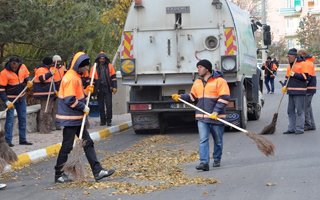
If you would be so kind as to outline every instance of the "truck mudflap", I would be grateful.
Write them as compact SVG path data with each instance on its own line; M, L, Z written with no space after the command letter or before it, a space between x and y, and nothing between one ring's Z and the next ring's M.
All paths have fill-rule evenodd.
M225 120L237 126L241 127L242 123L241 125L241 111L233 110L230 110L226 111L226 116Z

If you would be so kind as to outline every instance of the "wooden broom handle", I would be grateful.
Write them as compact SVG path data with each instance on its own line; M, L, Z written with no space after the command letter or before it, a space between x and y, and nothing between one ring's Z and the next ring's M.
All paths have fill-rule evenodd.
M84 114L82 121L80 132L79 137L80 141L82 139L84 128L87 114ZM96 70L96 65L98 64L94 63L93 70L93 72L91 76L90 85L91 87L93 84L93 82ZM91 92L89 92L87 97L86 104L87 108L89 106L90 96L91 96Z
M217 118L217 120L236 129L242 132L247 133L248 133L248 131L237 126L227 121L220 118ZM211 114L201 109L196 106L195 106L192 104L180 98L179 97L179 101L180 101L197 110L209 116L211 115Z
M54 75L52 75L52 79L50 83L49 92L46 103L45 112L46 114L47 112L48 106L51 94L50 95L52 88L52 87L54 83ZM54 69L56 69L57 63L57 61L55 61ZM49 70L50 72L50 69Z

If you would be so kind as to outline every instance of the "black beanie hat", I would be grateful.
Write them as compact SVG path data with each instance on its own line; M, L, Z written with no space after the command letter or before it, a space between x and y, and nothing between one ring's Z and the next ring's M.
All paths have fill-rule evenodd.
M22 62L20 58L17 56L12 56L9 58L9 62L14 62L21 63Z
M50 57L45 57L42 61L44 65L51 65L53 62L52 58Z
M212 66L211 62L205 59L202 59L204 60L200 60L197 64L196 67L198 67L200 65L204 67L209 70L210 73L212 73Z
M296 57L297 53L297 49L293 48L291 49L289 49L288 54L289 55L295 55Z

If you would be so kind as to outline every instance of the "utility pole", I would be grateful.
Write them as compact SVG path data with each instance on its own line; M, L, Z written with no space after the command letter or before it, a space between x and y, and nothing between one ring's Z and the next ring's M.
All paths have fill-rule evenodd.
M262 16L261 22L262 20L262 25L265 26L266 24L266 6L267 0L261 0L261 16L262 14L261 18ZM267 56L266 50L262 50L262 61L264 64L265 60L266 62ZM263 36L262 39L262 49L266 48L266 45L265 47L263 40ZM264 30L262 27L262 31L264 32ZM262 35L264 35L263 33Z

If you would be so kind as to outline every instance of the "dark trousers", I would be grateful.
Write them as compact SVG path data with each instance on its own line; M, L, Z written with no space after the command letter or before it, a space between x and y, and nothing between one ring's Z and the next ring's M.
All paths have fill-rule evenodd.
M73 148L74 141L75 137L75 135L79 136L81 126L74 126L72 127L64 127L63 132L63 139L62 146L59 152L56 165L55 167L56 175L60 175L63 173L62 169L68 158L68 154L70 153ZM99 173L102 169L102 167L99 161L98 161L94 147L94 144L86 128L84 128L83 135L83 140L85 141L85 145L83 148L87 159L90 165L92 172L94 175Z
M266 77L265 75L265 85L269 94L270 90L272 92L274 92L274 77L270 77L268 74ZM269 83L270 81L270 85L269 87ZM271 90L270 88L271 85Z
M105 123L107 122L111 123L112 117L112 93L108 91L99 91L98 95L97 96L99 108L100 116L100 121L101 123Z

